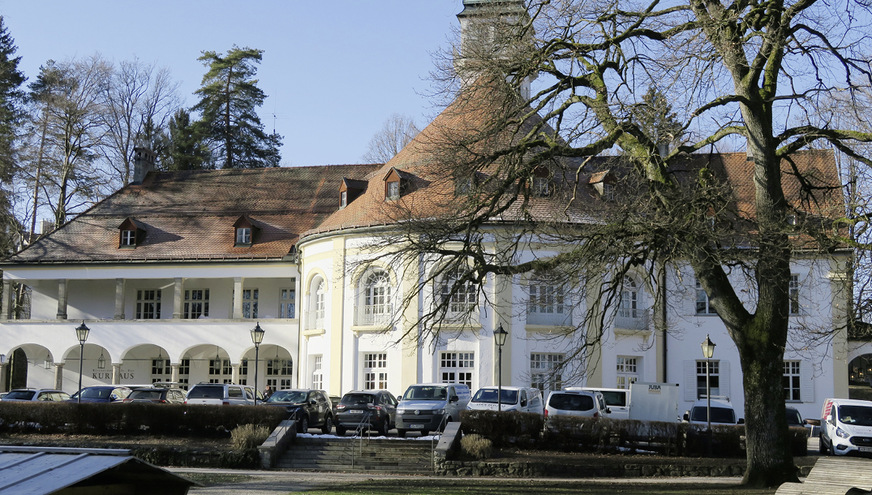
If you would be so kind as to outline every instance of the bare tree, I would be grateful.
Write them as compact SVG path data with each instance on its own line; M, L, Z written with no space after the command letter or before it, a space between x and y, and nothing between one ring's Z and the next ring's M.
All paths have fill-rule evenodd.
M159 155L161 150L155 149L157 135L167 127L168 120L180 106L180 100L177 93L178 83L173 82L167 69L157 69L138 60L120 62L114 71L110 82L105 88L104 94L106 105L106 139L102 150L110 167L116 171L117 179L123 187L130 182L132 172L133 148L139 145L146 145Z
M392 114L384 123L383 128L373 136L369 143L367 152L363 156L363 160L370 163L384 163L388 161L392 158L410 142L419 131L411 118L398 114Z
M428 324L444 319L455 294L464 294L470 285L527 273L559 274L569 280L585 280L586 300L603 302L588 307L585 321L576 327L574 354L583 358L601 336L609 308L618 303L625 273L643 268L654 286L666 269L693 273L739 351L743 375L748 458L744 482L756 486L772 486L797 478L789 447L782 383L791 299L791 259L824 257L846 246L848 232L835 220L845 220L840 184L800 165L799 151L823 143L866 165L872 164L854 145L872 140L872 134L851 128L836 129L826 115L837 93L851 94L870 86L869 40L866 34L867 6L860 2L719 2L704 0L675 4L559 1L474 3L477 10L462 19L463 39L445 79L461 89L447 111L449 123L411 142L441 164L425 173L429 199L416 194L382 208L404 231L386 237L378 247L413 266L425 259L451 260L445 265L454 282L418 324L438 340L441 326ZM687 141L670 150L633 116L651 86L667 96ZM742 207L709 152L740 145L746 152L753 190ZM582 196L583 185L605 172L615 175L619 190L612 201L596 202ZM532 259L521 255L532 242L557 246ZM458 194L451 181L474 185L474 193ZM800 191L801 202L785 195L785 183ZM741 291L750 287L750 303ZM619 149L621 158L605 156ZM865 223L865 213L852 221Z

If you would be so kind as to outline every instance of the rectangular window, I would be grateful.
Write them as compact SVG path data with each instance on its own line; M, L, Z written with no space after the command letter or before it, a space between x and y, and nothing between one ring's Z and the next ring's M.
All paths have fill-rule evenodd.
M270 376L292 375L292 363L290 360L280 359L268 359L266 362L266 374Z
M789 402L797 402L801 401L800 361L784 361L784 368L783 383L785 395L785 400Z
M239 371L240 377L244 376L248 374L248 368L249 362L247 358L244 358L240 363L240 367Z
M347 204L347 191L341 191L340 194L340 207L344 208Z
M440 353L440 364L439 375L441 383L461 383L473 388L474 358L474 353L470 352L454 352L444 351Z
M625 389L629 389L632 384L637 382L639 378L637 362L638 358L629 356L618 356L616 361L617 381L617 388Z
M135 246L136 242L135 231L133 230L122 230L121 233L121 246Z
M719 365L719 361L709 361L701 360L696 362L697 388L697 399L705 399L707 390L706 381L706 367L707 363L710 364L709 385L712 397L719 396L720 395Z
M448 314L458 316L473 311L477 302L477 286L475 282L470 280L465 280L456 287L456 291L452 293L462 274L461 270L454 270L446 274L442 280L440 290L443 304L447 305L447 310Z
M791 275L789 286L789 313L792 315L796 315L800 314L799 293L799 282L798 275Z
M532 185L531 192L534 197L545 197L550 195L550 179L547 177L533 177L532 181Z
M530 369L531 377L531 387L537 388L543 392L549 391L560 390L563 388L562 381L562 376L560 367L564 358L564 354L552 353L531 353Z
M716 314L716 312L710 305L708 296L704 289L703 289L699 280L696 280L696 314L701 315L712 314Z
M323 388L322 358L323 357L319 355L313 358L312 384L312 388L319 390Z
M284 288L280 290L280 299L279 318L286 318L290 319L295 318L295 288Z
M528 313L557 314L564 314L564 297L562 288L558 286L548 284L544 282L534 282L529 286L530 296L530 300L528 306Z
M160 319L161 301L161 290L153 289L147 289L145 290L137 290L136 303L136 319Z
M252 243L251 234L251 228L236 228L236 245L249 245Z
M393 181L387 183L387 199L394 200L399 199L400 195L400 185L399 181Z
M179 370L179 387L184 390L188 390L189 379L190 371L190 358L185 358L180 361Z
M387 353L366 353L364 356L364 367L363 371L364 377L364 389L369 390L386 389L388 385L387 382Z
M159 357L152 359L152 382L161 381L168 381L163 378L167 375L171 375L171 369L170 360Z
M243 318L258 318L258 305L259 289L244 289L242 292L242 308Z
M183 317L186 319L195 319L209 316L209 289L191 289L184 291L184 300Z

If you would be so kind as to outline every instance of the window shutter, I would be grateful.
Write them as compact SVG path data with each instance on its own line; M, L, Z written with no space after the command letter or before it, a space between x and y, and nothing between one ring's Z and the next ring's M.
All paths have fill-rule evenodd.
M807 360L800 360L800 400L804 403L815 402L814 392L813 371L812 364Z
M696 360L686 360L684 363L684 380L685 384L684 393L684 400L692 402L697 400L697 385L696 364Z
M730 361L719 361L719 371L720 391L720 395L727 397L732 399L731 390L731 382Z

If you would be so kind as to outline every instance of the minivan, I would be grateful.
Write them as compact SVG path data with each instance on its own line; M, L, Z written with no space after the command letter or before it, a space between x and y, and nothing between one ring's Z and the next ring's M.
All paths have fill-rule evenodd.
M821 416L821 424L819 436L819 448L821 453L829 453L835 455L844 455L852 453L872 453L872 401L829 398L824 401Z
M611 412L609 417L612 419L629 419L630 389L587 387L568 387L564 390L578 390L599 392L602 393L605 403L609 408Z
M707 426L709 423L717 425L727 425L744 424L744 419L738 418L735 410L728 398L713 398L709 401L705 399L697 400L688 411L686 411L683 418L685 422L695 426Z
M479 389L469 401L467 409L472 410L480 410L526 412L542 415L544 412L541 391L537 388L530 388L511 386L500 387L488 386Z
M607 417L610 413L608 406L606 406L603 396L600 392L576 390L562 390L550 392L546 401L544 414L546 430L551 429L548 420L556 416L562 416L589 417L594 418Z
M235 384L203 383L199 383L191 388L188 392L185 401L186 404L195 405L255 405L255 392L253 387ZM258 391L258 402L262 402L262 396Z
M419 431L422 436L432 431L441 431L448 422L459 421L461 411L465 410L470 400L470 391L468 385L455 383L421 384L411 385L400 398L397 408L396 425L398 436L403 437L410 430Z

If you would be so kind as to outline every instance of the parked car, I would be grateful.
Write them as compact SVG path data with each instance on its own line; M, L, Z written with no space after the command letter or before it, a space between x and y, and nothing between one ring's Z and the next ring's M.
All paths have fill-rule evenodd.
M70 399L69 394L60 390L50 389L13 389L3 397L3 401L31 401L54 402L63 402Z
M606 405L610 411L609 419L629 419L630 389L589 387L568 387L564 390L582 390L593 391L602 393Z
M484 410L514 412L527 412L541 415L545 412L541 393L538 388L518 387L513 386L497 387L488 386L480 388L473 396L466 407L470 410Z
M601 392L574 390L550 391L545 404L545 426L547 430L550 427L548 421L556 416L566 416L599 418L610 413Z
M376 431L381 435L386 435L388 430L394 428L396 420L397 400L393 394L385 390L348 391L342 398L336 408L335 427L337 436L343 436L347 430L360 427Z
M820 453L828 453L832 455L845 455L853 453L872 454L872 401L829 398L824 401L822 411L819 438L819 447Z
M298 432L304 433L308 431L311 426L321 428L322 433L326 434L330 433L333 427L333 404L325 392L321 390L301 389L290 389L288 390L277 390L268 398L264 401L264 405L285 407L289 414L289 418L296 420Z
M465 410L471 397L469 388L466 384L446 383L437 384L421 384L411 385L401 397L398 405L396 422L398 435L403 438L408 430L417 430L424 436L430 431L441 431L448 422L459 420L461 411Z
M253 387L236 384L201 383L194 386L188 391L185 402L186 404L197 405L253 405L255 402L255 392ZM261 400L260 395L258 395L258 400Z
M130 394L131 390L128 386L107 385L105 386L95 386L85 387L71 396L69 400L77 402L106 403L120 402Z
M163 404L185 404L185 390L173 387L156 386L154 387L144 387L134 388L128 396L123 401L123 403L141 403L145 402Z
M727 397L716 399L712 398L710 402L710 423L716 425L727 425L744 424L744 419L738 419L735 410ZM705 426L709 423L708 418L709 401L702 399L695 402L690 409L684 415L684 421L696 426Z
M790 407L786 407L786 412L787 422L789 427L803 427L807 426L800 413L796 408Z

